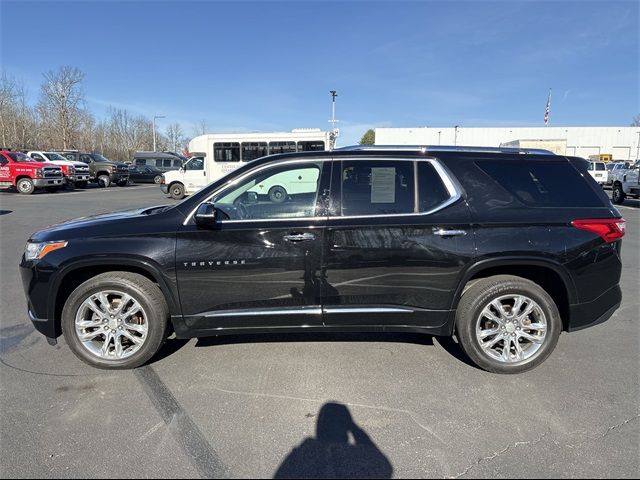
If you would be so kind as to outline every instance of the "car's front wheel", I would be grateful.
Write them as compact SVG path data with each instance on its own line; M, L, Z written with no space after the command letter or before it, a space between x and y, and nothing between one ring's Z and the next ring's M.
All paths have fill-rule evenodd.
M95 367L107 369L127 369L141 366L153 357L165 340L167 327L168 309L164 296L156 284L144 276L129 272L108 272L96 276L78 286L66 300L62 313L62 330L68 344L72 350L81 360Z
M19 193L27 195L31 194L35 191L35 187L33 181L29 178L23 178L17 181L16 187Z
M185 194L184 186L180 183L175 183L170 186L170 187L169 191L172 198L178 200L184 198Z
M111 182L109 175L99 175L97 180L100 187L106 188L110 186Z
M534 282L520 277L507 275L498 275L477 281L465 291L459 303L456 315L456 330L459 341L463 349L474 363L484 370L496 373L520 373L534 368L546 360L555 348L562 328L562 324L558 308L548 293Z

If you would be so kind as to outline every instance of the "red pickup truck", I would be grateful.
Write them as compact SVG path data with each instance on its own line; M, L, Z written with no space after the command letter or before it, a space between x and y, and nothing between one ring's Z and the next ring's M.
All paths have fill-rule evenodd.
M46 162L39 162L20 152L4 151L0 151L0 187L15 187L20 194L31 194L38 188L44 188L48 191L53 192L58 190L63 184L63 176L61 168L54 164Z

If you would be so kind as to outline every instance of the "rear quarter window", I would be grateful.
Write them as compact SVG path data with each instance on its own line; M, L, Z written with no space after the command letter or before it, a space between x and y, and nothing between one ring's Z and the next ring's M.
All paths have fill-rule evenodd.
M602 200L593 189L586 178L567 161L552 161L531 159L525 160L510 160L485 160L476 162L477 166L521 202L527 206L538 207L595 207L604 205Z

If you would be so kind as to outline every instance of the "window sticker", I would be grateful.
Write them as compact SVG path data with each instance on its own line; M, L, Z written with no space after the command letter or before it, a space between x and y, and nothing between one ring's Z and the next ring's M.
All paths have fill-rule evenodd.
M378 167L371 168L371 203L395 203L395 182L396 172L394 167L386 167L382 168Z

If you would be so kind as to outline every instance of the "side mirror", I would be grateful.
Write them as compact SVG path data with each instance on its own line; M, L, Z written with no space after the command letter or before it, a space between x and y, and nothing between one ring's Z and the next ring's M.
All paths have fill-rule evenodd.
M247 203L250 204L254 204L258 203L258 194L255 192L247 192Z
M195 220L197 226L203 227L213 226L216 222L216 209L213 203L205 202L205 203L200 204L195 214Z
M183 167L180 167L179 169L179 173L184 173L185 171L184 165Z

